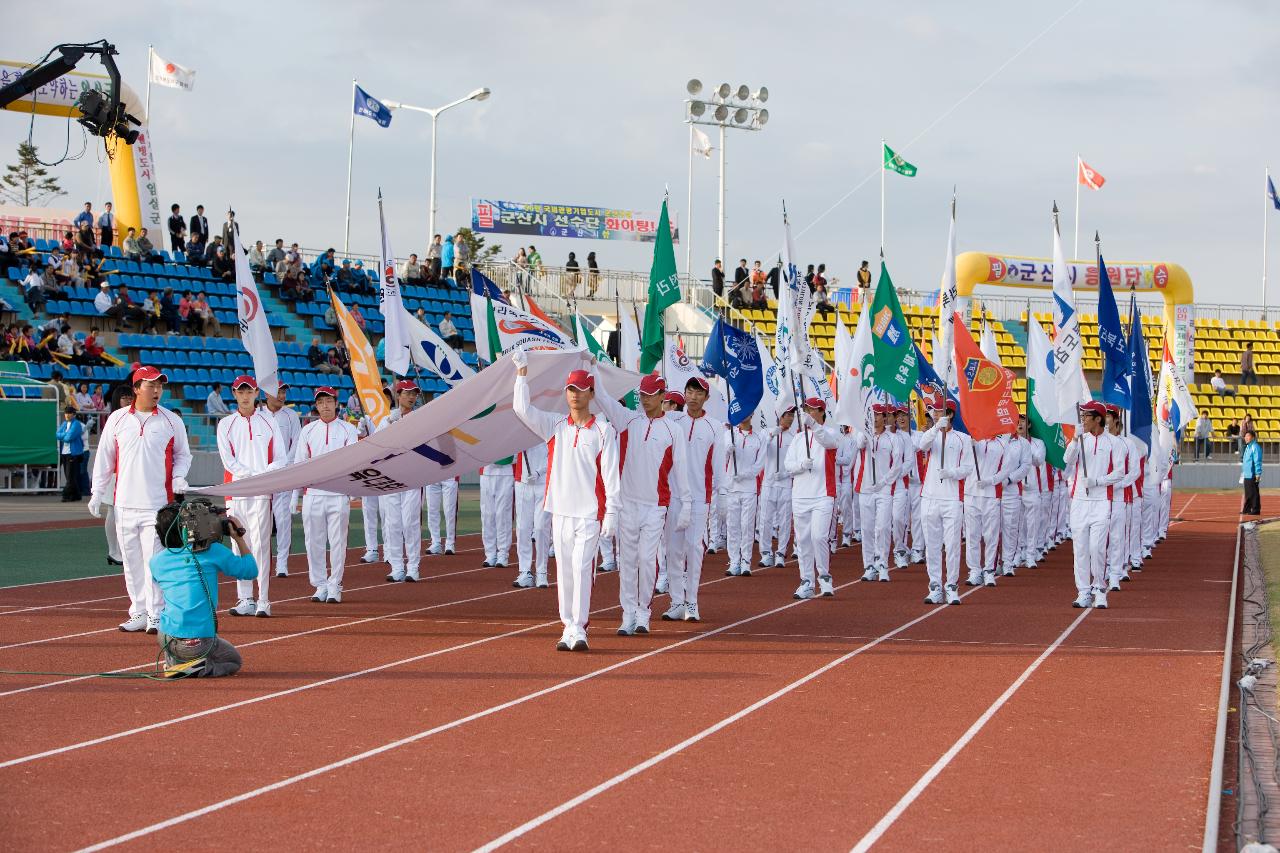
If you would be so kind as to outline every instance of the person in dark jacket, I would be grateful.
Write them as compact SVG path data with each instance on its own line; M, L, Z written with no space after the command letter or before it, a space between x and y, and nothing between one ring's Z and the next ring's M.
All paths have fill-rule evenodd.
M190 220L189 233L193 241L198 233L201 238L200 243L204 245L208 244L210 237L208 221L204 214L204 209L203 205L198 205L196 209L196 213Z

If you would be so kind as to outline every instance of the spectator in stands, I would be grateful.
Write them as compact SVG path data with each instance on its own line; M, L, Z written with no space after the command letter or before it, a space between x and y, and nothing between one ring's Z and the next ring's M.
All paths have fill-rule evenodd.
M815 265L808 264L804 278L806 284L812 293L814 289Z
M17 256L11 251L9 239L0 232L0 266L6 267L17 262Z
M76 229L87 226L92 230L95 220L92 210L92 202L84 202L84 208L74 219L72 223Z
M748 262L746 258L741 258L739 265L735 270L733 282L735 287L746 281L750 278L750 273L748 267Z
M222 386L220 382L214 382L211 390L206 399L206 412L211 415L220 416L224 416L230 414L230 409L222 398L221 391Z
M47 298L43 285L43 278L39 271L37 264L33 263L29 268L28 275L23 279L22 284L24 295L24 300L34 314L38 314L44 311Z
M69 324L63 324L59 329L55 345L61 362L65 364L74 364L80 361L78 346Z
M85 451L84 432L84 425L76 416L76 408L68 404L63 410L63 420L59 425L56 432L60 461L64 478L61 502L79 502L82 498L80 490L79 463Z
M856 275L858 290L858 298L859 304L867 304L870 290L871 280L871 274L869 268L869 261L863 260Z
M93 365L101 364L105 363L104 355L105 351L103 347L98 341L100 330L97 326L93 326L83 342L82 347L85 363Z
M191 217L189 230L192 240L195 240L196 236L200 236L200 244L205 247L209 243L210 235L208 220L204 215L204 205L197 205L196 214Z
M1236 390L1227 386L1222 375L1221 369L1215 369L1214 375L1210 380L1210 384L1214 391L1219 396L1236 396Z
M213 260L216 256L218 248L224 246L220 235L215 235L205 250L205 263L210 266Z
M165 288L159 298L160 316L165 325L168 332L172 333L181 331L182 322L174 296L173 288Z
M92 225L83 225L77 229L75 239L75 249L78 255L87 257L96 247L96 241L94 231Z
M227 247L228 252L238 250L241 246L239 235L239 225L235 220L235 214L233 210L228 210L226 220L222 226L221 239L222 244Z
M529 245L528 259L530 272L535 276L540 276L543 265L541 255L533 244Z
M104 206L104 212L98 217L97 224L99 230L100 242L103 247L109 247L113 245L115 228L115 222L112 202L106 202Z
M199 318L201 325L201 336L220 336L221 330L220 321L207 301L206 294L202 291L197 294L196 301L191 312Z
M54 270L59 287L57 295L62 296L62 288L69 286L79 286L84 282L77 256L72 253L66 253L61 256L57 265Z
M335 274L335 268L337 264L335 257L336 250L330 247L314 261L311 267L311 282L313 287L324 287Z
M73 252L75 248L74 233L71 231L67 231L58 246L57 251L62 254Z
M119 332L130 322L134 320L139 312L133 301L126 285L122 284L117 288L116 295L107 308L103 310L100 305L99 300L95 298L95 305L103 315L112 319L115 324L115 331Z
M561 289L562 295L566 298L574 293L580 280L580 268L575 253L570 251L564 267L564 276Z
M352 268L350 259L345 258L341 261L341 265L338 269L335 277L336 281L335 288L339 293L344 292L354 292L356 288L355 276Z
M10 242L10 249L12 253L19 255L33 251L34 247L28 235L28 232L24 230L19 230L16 237L11 237Z
M358 304L353 304L350 309L350 313L354 321L363 332L366 328L366 321L362 313Z
M767 275L766 284L767 289L771 291L775 300L779 298L779 290L782 268L782 262L780 258Z
M1239 422L1233 421L1227 425L1226 432L1230 451L1233 455L1239 451L1240 431L1240 427Z
M1243 432L1245 443L1242 454L1242 471L1240 481L1244 488L1244 499L1241 514L1257 516L1261 514L1259 487L1262 475L1262 458L1261 449L1256 439L1256 432L1252 427Z
M441 337L448 345L456 350L461 349L464 343L463 338L453 321L451 312L445 311L438 325L439 333Z
M90 410L98 412L102 412L106 410L106 401L104 395L104 390L101 384L93 385L93 391L91 395L91 401Z
M281 297L290 300L296 300L301 276L301 263L299 254L291 249L285 256L277 262L275 271L280 284Z
M1257 375L1255 369L1255 356L1253 351L1252 342L1246 342L1240 357L1240 366L1241 376L1240 383L1243 385L1252 385L1257 384Z
M150 262L163 262L163 257L155 248L148 236L148 229L144 227L140 231L137 241L137 245L139 249L143 261Z
M442 239L440 234L434 234L432 238L427 253L428 280L433 283L439 282L441 275L441 265Z
M587 258L587 294L589 298L595 295L599 286L599 270L595 251L589 251Z
M1246 431L1252 430L1256 432L1256 427L1253 419L1250 413L1246 412L1239 422L1239 434L1242 439Z
M179 203L171 204L171 214L167 222L170 239L171 250L175 253L183 252L185 247L186 223L181 213Z
M235 263L228 255L224 246L219 245L216 249L210 268L214 278L229 283L235 283Z
M745 277L735 280L734 285L730 289L727 298L728 303L732 308L741 309L746 307L749 297L749 277Z
M468 291L471 289L471 285L470 266L455 259L454 274L454 278L456 286L461 289Z
M1194 457L1197 461L1200 457L1202 449L1206 460L1211 459L1212 447L1212 439L1213 427L1211 418L1207 412L1201 412L1198 417L1194 436L1195 440Z
M725 274L723 268L723 264L721 259L716 259L711 270L711 284L713 292L716 297L722 297L724 293L725 281Z
M338 367L340 372L345 374L350 366L350 355L342 338L338 338L335 344L334 350L336 354L336 358L334 362Z
M443 240L441 252L442 276L449 279L454 278L455 253L454 238L450 236Z
M471 245L464 235L464 229L460 229L457 233L454 238L455 272L458 267L464 267L469 268L473 261Z
M364 269L362 260L357 259L354 264L353 273L356 288L358 292L368 295L375 295L378 291Z
M762 262L758 259L753 262L750 274L750 282L753 287L757 284L763 286L766 280L766 275L762 267Z
M62 275L60 266L51 262L45 267L42 279L42 286L45 296L57 298L63 296L64 292L62 284Z
M425 308L420 307L415 311L414 315L417 320L425 325L429 325L429 319L426 315Z
M527 251L521 246L512 262L516 269L516 287L522 291L526 289L526 280L528 265L529 265Z
M420 284L424 282L426 277L426 271L423 266L419 264L417 254L411 254L402 266L400 273L400 277L404 282L412 284Z
M203 234L192 232L186 246L185 254L187 263L198 267L202 267L206 266L205 258L206 246Z
M126 259L136 261L141 260L141 249L139 245L136 229L132 227L128 227L122 246L122 251Z
M767 297L764 283L756 283L752 285L749 303L749 307L762 309L767 307Z
M161 308L157 294L153 291L147 293L142 306L143 315L142 319L144 326L144 331L154 333L158 331L158 326L161 316Z
M286 257L286 252L283 247L283 239L277 238L274 242L274 248L267 253L263 269L264 272L269 271L275 272L280 261Z
M74 387L67 383L61 370L55 369L51 373L50 383L57 389L59 402L62 405L68 405L74 408L76 406L75 397L75 391Z
M185 291L178 303L178 313L181 325L184 331L189 331L191 327L190 319L191 310L194 302L192 291Z
M266 268L267 270L263 242L258 239L248 253L249 264L251 272L258 274L262 274Z
M833 311L834 307L829 299L826 280L820 273L826 268L824 265L819 265L818 272L815 276L814 295L817 312L825 315Z
M76 408L81 412L86 412L94 409L92 398L89 389L88 383L82 382L77 385L75 394L76 404Z
M102 250L96 248L89 256L81 273L84 286L96 286L105 282L106 274L104 270L105 259Z
M104 280L99 283L99 291L93 301L95 309L100 315L107 315L114 303L114 298L110 292L108 283Z
M331 364L328 359L327 353L320 345L320 340L318 336L313 336L307 352L307 356L310 367L325 373L335 373L339 372L335 364Z

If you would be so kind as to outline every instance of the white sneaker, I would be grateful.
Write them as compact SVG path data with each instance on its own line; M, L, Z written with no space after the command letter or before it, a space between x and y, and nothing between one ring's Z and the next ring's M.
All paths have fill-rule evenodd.
M148 616L145 614L131 614L127 620L123 622L118 626L120 631L133 633L143 631L147 628L148 622Z
M840 547L852 547L853 542L852 538L848 536L843 536L840 542Z
M254 599L250 598L242 598L228 611L230 615L239 616L253 616L256 612L256 605Z
M1109 584L1107 591L1110 592L1117 592L1121 590L1118 579L1112 579Z
M698 606L696 603L687 603L684 605L685 611L684 621L700 622L700 616Z
M360 560L361 563L368 564L380 562L380 558L376 552L366 552Z
M520 572L512 585L517 588L531 588L534 582L531 574L527 572Z
M889 569L883 565L878 568L877 577L878 581L883 582L890 582Z
M327 597L326 601L330 604L334 604L341 603L342 599L342 587L331 583L328 587Z
M906 568L908 565L906 552L902 550L897 550L894 555L895 565L896 568Z
M929 592L923 602L927 604L938 605L943 604L944 600L943 590L940 585L931 583L929 588Z
M617 571L617 567L616 563L611 562L609 563L603 563L598 571L601 573L611 573Z
M747 562L740 564L739 569L739 576L752 576L752 570L748 558Z
M832 579L830 575L823 575L818 578L820 594L825 597L830 597L834 596L834 589Z
M650 612L646 610L635 614L635 628L634 633L640 635L646 635L650 633Z
M1094 591L1093 600L1093 607L1100 609L1107 609L1108 607L1106 592L1100 588Z
M404 579L407 582L418 582L421 580L418 569L414 568L406 572Z
M996 575L994 571L984 571L983 576L983 585L989 587L996 587Z
M288 572L287 567L278 566L275 572L275 578L283 578L288 577Z
M626 614L621 624L617 630L617 635L622 636L630 636L635 633L636 623L635 617L631 614Z
M982 583L982 576L981 572L970 572L967 577L965 582L967 586L980 586Z
M878 577L877 569L873 566L865 568L862 578L863 581L876 581Z
M316 587L313 595L311 598L311 602L323 603L327 601L328 596L327 587Z
M439 547L430 547L425 553L430 556L439 556L443 554L443 549Z
M160 618L158 614L149 614L147 617L146 633L152 635L157 635L160 623Z
M386 576L386 582L403 582L405 579L405 574L403 570L394 570Z
M570 628L566 627L562 633L562 635L556 646L557 651L570 651L576 634Z
M759 566L763 568L766 568L774 565L773 558L773 553L769 551L762 551Z
M672 604L667 611L662 614L662 619L668 621L683 621L686 617L686 608L684 604Z
M665 573L658 575L655 590L657 594L667 594L669 591L669 580Z
M773 567L783 567L785 564L785 558L783 554L777 554L774 556Z
M271 616L271 606L270 602L262 601L258 601L256 607L255 616L265 618Z
M813 584L808 581L803 581L799 586L792 597L798 600L805 599L810 599L814 597L814 593Z
M1077 597L1073 602L1072 606L1075 608L1089 608L1093 606L1093 596L1090 590L1086 590L1079 593Z
M548 588L549 584L547 576L544 574L537 576L535 584L536 588Z
M1015 576L1015 570L1013 566L1006 566L1002 571L1001 575L1011 577Z
M962 603L956 587L955 585L948 585L946 588L946 601L948 605L958 605Z
M741 574L739 567L735 564L728 566L725 572L725 576L737 576Z
M571 648L572 651L588 651L589 647L585 630L575 633Z
M919 564L924 562L924 555L922 551L918 549L914 549L909 552L909 559L911 564Z

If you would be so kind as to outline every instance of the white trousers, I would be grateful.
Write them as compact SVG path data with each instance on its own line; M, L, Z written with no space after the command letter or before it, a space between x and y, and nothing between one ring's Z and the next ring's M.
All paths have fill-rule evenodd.
M852 485L848 483L837 483L835 503L835 515L841 530L841 537L851 537L857 528L857 502L853 492Z
M1116 581L1126 573L1128 553L1128 528L1131 505L1124 502L1122 492L1119 498L1111 501L1106 555L1106 575L1108 581Z
M426 496L427 520L431 551L447 550L455 550L455 533L458 497L458 480L450 479L442 482L431 484L425 487ZM440 524L441 514L444 519L445 534L442 547Z
M791 484L788 480L783 482L765 483L760 496L757 515L757 539L761 553L777 553L785 557L791 536L792 515ZM774 538L778 541L774 549Z
M1023 520L1023 533L1022 550L1024 558L1033 560L1039 557L1040 552L1046 548L1044 531L1046 527L1041 493L1028 488L1021 497L1021 508Z
M966 544L966 564L971 574L978 572L994 572L996 563L996 553L999 541L1001 524L1001 501L993 496L986 497L965 495L964 513Z
M1133 502L1130 506L1128 533L1128 556L1131 564L1140 564L1142 557L1142 545L1145 505L1144 496L1134 488Z
M269 587L273 569L271 561L272 498L268 497L231 498L228 503L228 514L238 519L246 529L244 537L258 568L257 595L254 594L254 581L237 579L237 594L239 599L254 599L260 603L270 603ZM239 553L238 545L235 550Z
M291 509L295 496L294 491L276 493L272 495L272 510L274 525L274 535L276 550L276 571L287 571L287 561L290 553L292 542L292 516Z
M538 579L546 579L548 566L548 551L551 541L551 517L543 508L545 485L540 483L515 482L516 525L516 548L520 574L535 574ZM450 525L450 542L452 539L452 525Z
M727 546L730 566L751 566L756 516L756 496L755 492L728 491L723 499L726 514Z
M617 546L619 581L619 598L624 617L649 613L657 576L657 545L664 532L667 507L639 502L625 497L619 500Z
M897 551L907 549L906 535L909 528L910 518L910 498L909 489L899 480L893 485L893 489L890 499L890 509L891 517L889 550Z
M363 496L361 500L361 508L364 540L366 554L376 554L379 546L379 496Z
M862 537L861 545L863 568L887 566L888 555L891 532L892 496L889 491L890 487L886 486L877 492L867 491L856 494L859 506Z
M1001 565L1007 569L1012 569L1022 554L1022 500L1015 485L1005 484L1001 501L1001 526L1000 539Z
M302 515L304 536L311 585L318 588L328 585L336 589L341 588L344 573L350 518L350 499L344 495L315 495L309 492L303 495ZM326 551L329 557L326 566Z
M676 530L672 520L667 525L667 574L671 604L697 603L703 561L705 556L708 504L697 501L692 504L690 525L683 531Z
M104 525L109 557L114 560L118 561L122 561L122 554L120 546L119 537L117 533L114 506L107 504L104 516Z
M389 564L393 574L416 573L420 567L422 551L422 526L421 522L422 488L415 488L395 493L380 495L379 500L379 509L383 524L383 543L384 557Z
M720 545L726 541L726 518L727 500L726 495L718 491L713 491L708 518L708 541L713 545Z
M510 562L514 492L514 476L480 475L480 488L482 538L486 561L494 565L499 563L506 564Z
M924 497L921 501L920 513L928 576L931 584L943 585L943 563L945 558L946 584L951 586L958 585L961 547L961 531L963 520L963 506L961 501Z
M1158 535L1162 537L1166 535L1169 526L1171 511L1172 486L1170 481L1166 479L1161 481L1160 490L1160 496L1158 505L1159 511L1159 530Z
M1105 589L1106 547L1110 509L1110 501L1077 499L1071 501L1071 527L1074 569L1077 591L1081 593L1095 589Z
M591 594L594 577L593 569L600 524L597 520L552 515L552 531L556 556L558 597L560 618L566 629L585 634L589 619Z
M912 481L909 491L910 543L911 549L923 550L925 543L923 529L921 484Z
M1164 496L1160 493L1158 481L1149 479L1145 482L1144 489L1143 514L1143 548L1150 548L1154 546L1158 535L1160 510L1159 506Z
M793 498L792 512L794 520L800 577L802 581L814 584L817 578L830 574L830 553L828 538L835 507L834 497L816 498Z
M159 588L153 581L150 566L150 559L161 547L155 528L157 510L113 507L116 535L122 560L127 593L130 600L130 616L149 614L156 617L164 608L164 601Z
M613 565L616 569L615 550L615 537L610 537L598 536L598 551L603 565Z

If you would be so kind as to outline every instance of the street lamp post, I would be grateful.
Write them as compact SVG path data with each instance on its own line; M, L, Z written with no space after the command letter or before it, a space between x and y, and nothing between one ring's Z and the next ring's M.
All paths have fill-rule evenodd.
M436 212L436 160L437 120L439 115L449 109L472 100L483 101L490 97L491 91L488 87L482 87L461 98L436 108L425 108L388 100L382 102L392 110L401 109L420 112L430 115L432 121L429 196L429 217L428 240L434 239Z
M753 92L747 85L739 85L736 90L727 83L723 83L705 99L700 97L703 86L699 79L690 79L685 87L690 97L686 101L686 123L719 127L719 197L717 255L727 266L726 249L726 178L727 162L725 150L727 129L760 131L769 119L769 111L762 106L769 98L768 88L761 86ZM686 211L685 239L691 241L692 229L692 216ZM690 169L690 200L692 197L692 169ZM692 248L687 246L687 256L691 257Z

